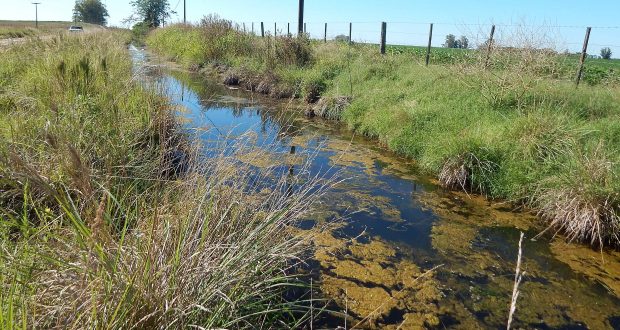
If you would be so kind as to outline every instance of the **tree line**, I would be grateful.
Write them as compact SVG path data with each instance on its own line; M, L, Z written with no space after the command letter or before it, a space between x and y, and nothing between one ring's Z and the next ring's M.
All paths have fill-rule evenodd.
M130 2L134 10L132 16L126 19L127 22L135 22L153 28L161 26L172 13L168 0L132 0ZM105 5L101 0L76 0L73 11L73 20L76 22L81 22L102 25L106 25L109 14Z

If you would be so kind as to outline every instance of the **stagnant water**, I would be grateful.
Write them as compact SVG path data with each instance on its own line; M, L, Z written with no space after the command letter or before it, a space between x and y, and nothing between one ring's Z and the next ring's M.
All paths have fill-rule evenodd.
M320 210L299 227L313 237L315 252L312 270L318 274L314 287L332 301L330 307L346 315L347 326L361 328L505 328L512 292L520 231L524 233L522 268L525 272L512 327L547 329L620 329L620 253L595 251L580 245L564 243L561 238L535 237L543 228L532 214L512 211L510 205L486 200L481 197L443 190L431 179L418 175L414 163L386 151L375 143L353 135L336 124L307 119L284 103L276 103L244 91L225 88L216 80L171 69L163 65L156 76L157 83L179 109L178 113L186 129L196 132L206 145L249 131L255 132L258 149L268 145L273 158L248 160L256 167L271 166L280 158L276 155L293 153L312 162L309 168L312 173L338 172L346 180L322 199ZM142 65L160 65L159 61L132 47L133 58ZM326 327L345 326L345 318L326 315L319 323Z

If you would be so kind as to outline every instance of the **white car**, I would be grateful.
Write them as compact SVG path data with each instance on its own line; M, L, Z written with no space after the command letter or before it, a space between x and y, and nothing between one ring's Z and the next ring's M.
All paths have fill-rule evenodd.
M83 32L83 28L80 26L70 26L68 30L71 32Z

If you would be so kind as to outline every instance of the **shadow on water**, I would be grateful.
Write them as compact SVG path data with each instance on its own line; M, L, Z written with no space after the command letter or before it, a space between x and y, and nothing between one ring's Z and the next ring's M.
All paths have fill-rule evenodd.
M526 273L513 326L518 327L548 329L620 329L620 255L616 252L599 252L547 238L530 239L542 230L536 218L525 212L512 212L510 207L480 197L445 191L417 172L414 163L378 148L374 143L353 135L336 124L302 118L286 104L274 102L241 90L231 90L211 79L183 72L159 68L152 76L158 86L177 107L184 128L195 133L204 145L203 157L212 157L212 146L221 146L236 136L251 136L248 142L269 150L266 157L252 160L257 169L266 166L280 166L283 175L296 176L300 163L307 159L312 162L304 169L311 174L338 174L347 179L324 198L319 211L298 226L300 230L312 236L315 252L311 267L323 295L332 300L331 307L347 313L349 324L364 328L388 327L397 328L496 328L505 327L513 284L519 232L526 232L523 268ZM344 324L344 318L326 315L318 326L333 327ZM134 58L146 68L153 65L146 53L133 49Z

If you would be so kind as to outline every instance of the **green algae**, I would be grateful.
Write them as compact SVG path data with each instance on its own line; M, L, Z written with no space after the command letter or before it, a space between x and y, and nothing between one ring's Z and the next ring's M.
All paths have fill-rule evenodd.
M381 328L386 326L386 317L394 310L405 311L407 315L406 324L422 326L434 326L438 324L438 303L443 297L437 280L433 278L433 272L425 272L411 261L398 258L398 250L376 237L366 244L354 239L350 240L333 237L332 233L324 231L312 234L315 247L315 257L320 263L322 268L320 285L321 291L336 302L341 307L346 309L358 324L358 327Z
M441 219L432 228L432 244L446 265L445 270L458 276L447 276L444 284L460 295L465 308L460 310L459 320L475 320L474 315L483 315L477 327L486 327L504 324L514 282L514 264L502 259L495 251L475 246L484 231L502 230L507 227L538 232L539 228L531 215L506 211L506 206L475 197L469 200L453 199L450 195L438 198L433 195L423 197L424 203L436 213L441 215ZM526 276L520 287L520 295L516 315L516 323L522 325L543 324L548 327L559 328L569 323L583 324L592 329L611 329L608 318L616 313L613 298L619 294L606 295L591 291L592 284L579 277L572 276L570 271L562 269L562 263L568 264L573 271L580 272L596 281L606 284L612 292L618 289L617 283L620 261L617 253L606 253L607 265L595 257L598 253L582 246L555 241L550 244L550 251L544 249L547 243L530 242L526 241L524 259L521 269L526 271ZM543 267L548 267L532 258L543 258L554 265L560 272L554 273ZM472 284L464 282L463 278L471 279ZM515 245L514 257L518 252ZM452 310L451 315L459 315Z
M585 246L567 243L560 240L556 240L550 244L552 252L557 259L567 264L574 271L584 275L591 279L600 283L616 296L620 298L620 252L611 250L597 251Z

